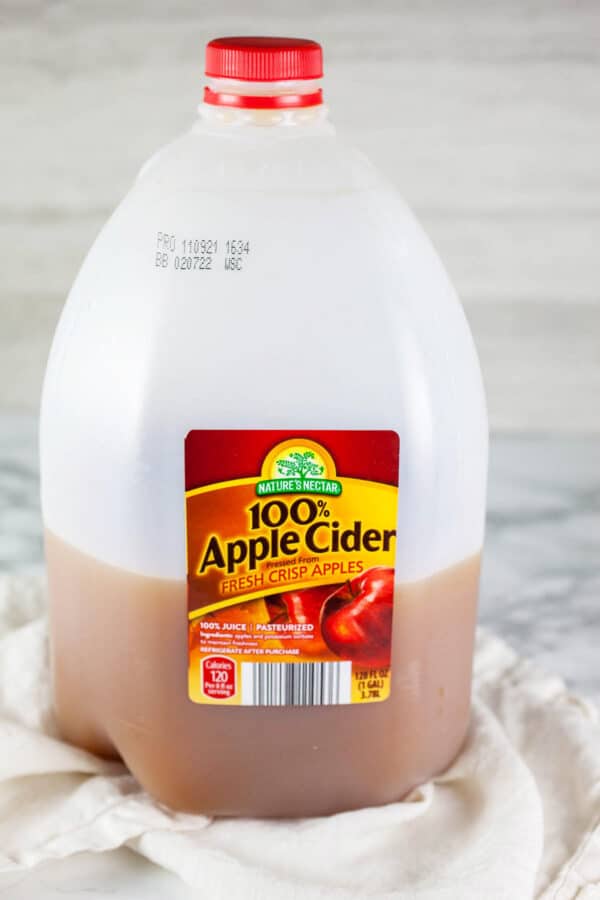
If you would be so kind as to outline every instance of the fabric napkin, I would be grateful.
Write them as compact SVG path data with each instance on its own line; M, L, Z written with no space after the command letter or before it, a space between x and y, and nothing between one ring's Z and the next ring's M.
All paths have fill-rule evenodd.
M120 763L106 762L60 740L52 713L43 581L35 577L4 577L0 579L0 871L14 871L85 850L106 851L125 845L173 872L196 889L197 897L213 900L445 900L600 900L600 726L596 709L569 693L560 679L545 675L489 634L479 635L475 667L475 698L470 736L462 753L447 772L414 792L406 801L323 818L294 821L216 819L177 814L153 802Z

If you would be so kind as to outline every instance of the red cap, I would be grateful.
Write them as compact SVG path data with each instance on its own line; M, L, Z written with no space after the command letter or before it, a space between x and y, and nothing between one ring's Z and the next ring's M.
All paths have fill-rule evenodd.
M205 74L210 77L262 82L292 80L318 79L322 77L322 48L317 42L305 39L272 37L224 37L212 40L207 44L205 60Z

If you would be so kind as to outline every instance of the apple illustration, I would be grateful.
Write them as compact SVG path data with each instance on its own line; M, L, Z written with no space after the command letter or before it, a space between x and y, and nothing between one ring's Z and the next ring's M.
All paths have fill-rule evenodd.
M189 623L188 632L188 649L190 653L199 645L200 635L200 619L197 619Z
M340 588L340 584L330 584L304 589L289 591L275 597L270 597L266 600L271 622L277 622L299 624L314 624L314 637L310 640L286 641L287 646L301 648L303 654L309 656L317 656L328 655L330 650L321 637L320 622L321 610L324 602L331 594Z
M321 633L328 647L341 658L374 668L384 668L390 666L394 585L394 569L387 567L373 567L340 587L326 599L321 612Z

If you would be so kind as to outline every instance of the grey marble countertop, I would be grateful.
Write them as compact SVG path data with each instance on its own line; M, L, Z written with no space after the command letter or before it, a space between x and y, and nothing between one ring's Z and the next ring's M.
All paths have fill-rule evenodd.
M511 643L522 654L537 660L547 669L564 677L572 689L600 703L600 667L597 648L600 642L600 437L543 437L495 436L492 442L487 535L482 589L481 622ZM171 874L124 849L102 854L85 854L41 866L32 871L0 876L0 895L16 900L53 900L66 894L76 900L90 896L115 900L188 900L197 895ZM0 571L43 572L35 419L0 413Z
M539 661L545 668L563 676L573 689L600 702L600 661L597 648L600 644L600 436L510 436L494 436L491 451L487 531L481 602L481 622L506 639L520 653ZM0 571L43 571L43 556L39 507L36 426L32 416L0 415Z

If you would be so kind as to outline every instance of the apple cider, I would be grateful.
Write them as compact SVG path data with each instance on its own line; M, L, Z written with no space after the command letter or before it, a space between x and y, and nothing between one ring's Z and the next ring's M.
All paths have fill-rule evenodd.
M393 802L446 767L460 750L468 728L487 464L487 420L478 361L462 310L438 258L411 213L365 158L338 140L322 101L322 49L313 41L282 38L220 38L207 45L205 99L192 129L151 159L94 244L72 289L56 333L46 375L41 415L41 468L56 713L65 738L97 754L121 758L152 796L178 810L228 816L309 816Z
M477 555L425 580L395 586L391 668L392 675L390 701L357 705L241 707L195 705L187 700L186 582L154 579L112 567L88 557L48 532L46 541L53 606L52 627L57 713L66 738L101 755L121 755L136 777L162 802L179 809L227 815L296 816L323 814L397 799L447 765L460 749L468 726L474 625L476 617L479 562ZM267 623L271 618L263 600L254 620Z

